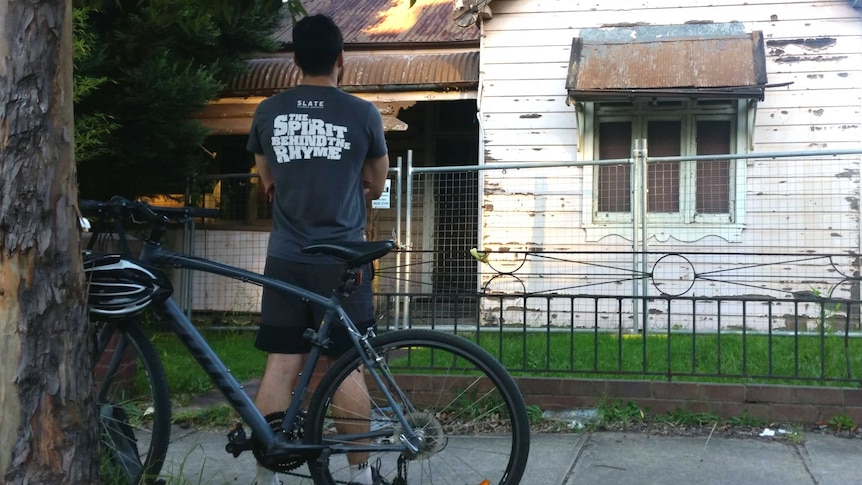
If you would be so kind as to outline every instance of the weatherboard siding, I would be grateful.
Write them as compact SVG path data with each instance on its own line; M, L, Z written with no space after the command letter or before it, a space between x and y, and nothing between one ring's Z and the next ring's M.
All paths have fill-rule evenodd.
M759 1L719 0L688 2L682 7L677 0L626 2L586 2L571 0L495 0L489 5L494 15L484 22L481 40L481 81L479 102L485 163L579 162L576 111L566 104L566 80L572 40L582 28L639 23L656 24L680 24L688 22L743 22L746 31L763 31L769 84L793 83L766 90L765 100L758 105L752 152L859 148L862 137L862 13L846 1ZM833 253L860 253L859 197L859 156L746 161L744 228L736 243L712 236L684 243L673 239L648 241L650 251ZM630 231L588 243L583 227L585 195L584 168L576 167L487 171L483 176L482 244L487 250L631 251ZM530 279L528 291L553 291L565 284L557 278ZM812 287L810 280L787 284L788 292ZM539 273L537 263L529 261L519 270L527 274ZM554 264L543 263L541 273L555 273ZM488 282L495 272L485 269L483 281ZM859 270L848 259L846 271Z

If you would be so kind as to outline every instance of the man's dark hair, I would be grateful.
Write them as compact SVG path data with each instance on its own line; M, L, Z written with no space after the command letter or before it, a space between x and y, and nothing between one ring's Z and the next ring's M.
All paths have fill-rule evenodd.
M330 17L322 14L317 14L304 17L293 28L293 42L295 61L306 75L315 76L328 75L336 64L337 57L343 49L343 37L339 28Z

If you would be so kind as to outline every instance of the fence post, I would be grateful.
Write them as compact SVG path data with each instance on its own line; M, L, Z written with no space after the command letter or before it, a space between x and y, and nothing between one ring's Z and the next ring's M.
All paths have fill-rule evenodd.
M182 293L179 305L185 314L187 318L191 319L193 298L192 300L193 282L193 276L190 270L186 269L180 269L180 285ZM194 241L195 231L194 220L190 219L183 227L183 251L187 254L194 254ZM191 205L191 192L194 185L194 179L191 179L187 184L184 203L187 206Z
M409 285L411 269L412 257L409 252L412 250L412 221L413 199L413 151L408 149L407 156L406 205L405 210L406 214L405 223L405 230L404 247L407 251L407 261L404 272L404 280ZM409 325L410 310L410 296L408 293L404 298L403 305L404 310L403 315L405 326Z
M402 233L401 229L402 215L403 192L402 187L402 172L403 158L398 155L396 168L395 201L396 206L395 237L396 250L395 259L395 304L394 329L397 330L401 328L401 319L400 315L402 298L400 294L401 290L402 274L403 269L401 263Z
M644 298L648 293L646 277L648 273L647 249L648 245L648 230L647 215L648 211L647 186L648 175L647 156L647 139L634 139L632 144L631 173L631 178L632 244L632 275L641 274L640 278L632 277L632 332L637 333L641 328L645 328L648 324L647 300Z

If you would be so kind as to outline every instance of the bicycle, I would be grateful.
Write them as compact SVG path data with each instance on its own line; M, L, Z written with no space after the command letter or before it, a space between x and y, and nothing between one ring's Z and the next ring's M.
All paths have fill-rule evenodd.
M142 483L156 480L165 459L170 433L170 401L164 371L151 342L137 318L143 307L151 308L157 319L179 338L242 420L228 435L226 450L235 456L251 450L258 462L277 472L322 485L347 483L346 453L368 452L383 477L395 485L438 484L517 485L523 476L529 452L530 432L525 402L514 380L492 355L464 337L419 329L359 333L340 305L356 285L359 267L387 254L394 248L394 241L322 243L309 246L303 251L329 255L345 262L345 273L331 295L325 296L250 271L162 248L161 241L171 223L218 215L213 209L160 207L116 197L106 202L80 201L84 216L98 216L103 222L102 228L114 226L124 256L104 255L92 251L98 237L92 237L88 247L91 317L99 321L96 356L109 368L99 380L98 396L103 440L111 472L119 476L118 483ZM165 276L156 268L166 266L202 271L288 292L327 309L318 330L307 330L305 336L313 345L287 410L263 417L253 402L170 295L165 296ZM134 284L147 286L148 298L142 308L119 314L104 297L116 287L99 285L124 279L115 274L98 275L102 264L127 265L146 277ZM350 415L334 405L332 397L342 382L360 370L367 383L371 415ZM346 326L354 347L328 368L308 399L313 373L333 324ZM123 222L131 220L149 225L138 259L130 258ZM143 371L132 386L118 382L126 365ZM358 431L339 434L338 425L349 423ZM114 304L122 308L134 307L133 303ZM131 347L134 357L123 355Z

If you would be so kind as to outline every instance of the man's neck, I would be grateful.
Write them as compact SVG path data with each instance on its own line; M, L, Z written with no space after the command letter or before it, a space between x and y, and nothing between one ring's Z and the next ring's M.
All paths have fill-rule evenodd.
M302 85L314 86L331 87L337 87L337 78L335 75L315 76L308 76L304 75L301 80L299 84Z

